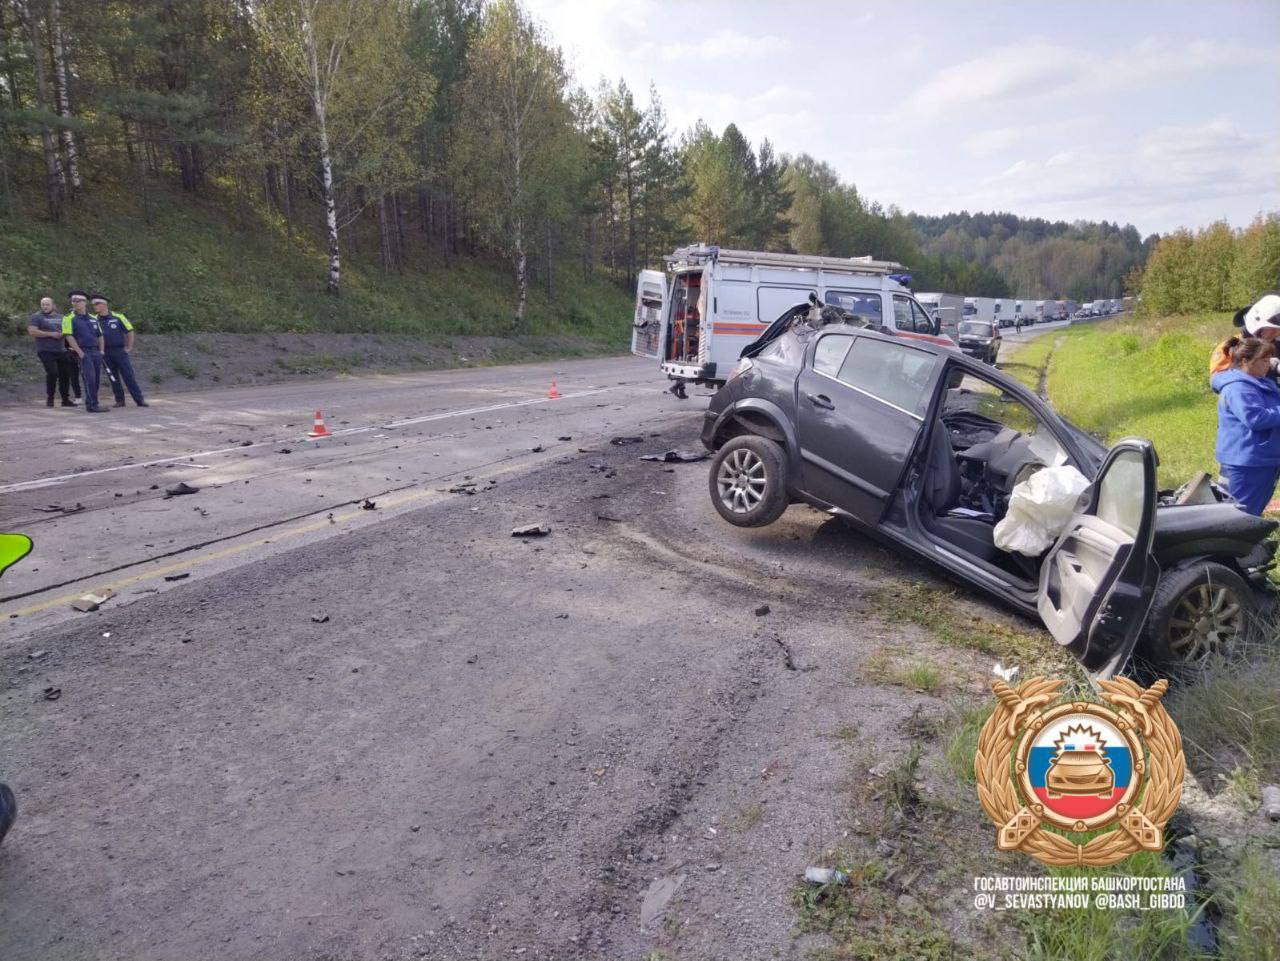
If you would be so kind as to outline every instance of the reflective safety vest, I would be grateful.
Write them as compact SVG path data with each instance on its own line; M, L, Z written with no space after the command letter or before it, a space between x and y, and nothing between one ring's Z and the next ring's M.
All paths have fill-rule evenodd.
M105 350L120 349L125 346L128 333L133 331L133 326L124 314L112 312L106 317L99 318L104 340Z
M96 351L98 347L98 341L102 334L101 328L96 317L89 314L78 314L70 313L63 316L62 321L62 333L73 338L83 350L91 350Z

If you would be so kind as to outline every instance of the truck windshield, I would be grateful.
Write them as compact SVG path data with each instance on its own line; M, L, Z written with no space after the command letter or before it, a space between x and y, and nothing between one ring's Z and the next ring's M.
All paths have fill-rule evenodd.
M958 330L959 335L973 337L982 337L989 338L993 336L992 325L987 323L974 321L965 321L960 323Z

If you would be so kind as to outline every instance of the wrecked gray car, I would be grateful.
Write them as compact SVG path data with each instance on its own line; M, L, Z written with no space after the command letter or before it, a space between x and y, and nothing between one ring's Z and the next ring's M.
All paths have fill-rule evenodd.
M701 440L715 453L708 482L719 515L734 525L749 527L771 524L794 501L837 515L944 568L949 574L1039 619L1087 668L1105 676L1122 669L1134 652L1159 666L1197 661L1235 642L1271 594L1266 572L1274 565L1276 522L1246 514L1220 489L1204 480L1192 491L1157 491L1155 450L1149 440L1130 437L1109 449L1067 421L1015 379L956 350L829 317L819 318L803 303L785 313L743 352L740 364L706 411ZM1090 483L1081 507L1052 546L1037 558L999 550L992 536L1017 483L1049 464L1072 464Z

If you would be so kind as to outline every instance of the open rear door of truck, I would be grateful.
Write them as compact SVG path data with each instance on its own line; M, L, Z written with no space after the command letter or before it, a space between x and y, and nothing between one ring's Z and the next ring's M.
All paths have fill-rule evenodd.
M632 354L657 360L662 356L666 321L666 278L664 272L652 270L641 270L638 276L632 336Z

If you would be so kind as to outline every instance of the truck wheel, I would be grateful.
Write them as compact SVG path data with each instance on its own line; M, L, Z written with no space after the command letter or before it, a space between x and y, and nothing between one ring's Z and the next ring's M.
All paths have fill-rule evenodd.
M724 519L735 526L746 527L766 526L778 519L787 507L787 464L784 449L774 441L758 435L742 435L729 440L713 459L709 475L709 487L714 506Z
M1225 565L1210 561L1199 561L1172 569L1161 576L1154 593L1152 605L1140 641L1140 651L1152 664L1169 666L1197 664L1213 654L1226 653L1245 636L1255 601L1253 591L1240 575Z

